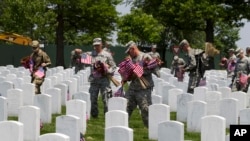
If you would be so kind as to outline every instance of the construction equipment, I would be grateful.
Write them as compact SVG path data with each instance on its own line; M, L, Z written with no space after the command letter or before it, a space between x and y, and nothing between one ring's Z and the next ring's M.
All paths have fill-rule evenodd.
M32 39L26 36L20 35L15 33L1 32L0 33L0 40L2 40L13 43L26 46L30 45L30 44L32 41Z

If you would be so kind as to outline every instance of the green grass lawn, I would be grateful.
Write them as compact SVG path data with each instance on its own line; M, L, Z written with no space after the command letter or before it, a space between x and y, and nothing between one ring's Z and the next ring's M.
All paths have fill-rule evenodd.
M85 135L85 137L86 141L104 141L104 133L105 121L103 111L103 106L101 102L101 100L99 100L99 105L100 113L98 118L91 118L91 119L87 121L87 131ZM133 113L129 122L129 127L133 129L134 133L134 141L154 141L148 139L148 129L144 127L138 108ZM43 128L41 130L41 134L50 133L56 132L55 131L55 120L57 116L63 115L66 113L66 109L64 105L62 108L62 114L53 114L52 119L52 123L50 124L43 124ZM200 141L200 133L191 133L186 131L186 125L184 122L185 126L185 140ZM171 112L171 120L176 120L176 114L175 112ZM7 119L12 120L18 120L18 118L16 117L10 117Z

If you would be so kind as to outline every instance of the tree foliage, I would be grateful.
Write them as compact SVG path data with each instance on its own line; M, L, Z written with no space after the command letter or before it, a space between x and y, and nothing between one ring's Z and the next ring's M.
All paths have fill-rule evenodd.
M118 0L53 0L1 0L0 12L1 10L0 27L5 31L28 35L35 39L39 39L45 41L49 43L55 43L57 46L57 59L56 65L64 66L64 44L86 44L92 42L93 37L102 37L105 41L111 34L112 30L114 30L118 14L115 8L117 4L118 4L122 1Z
M117 24L118 32L118 42L122 43L123 44L129 41L129 40L133 40L137 42L140 45L148 45L150 44L159 42L161 39L161 34L164 30L164 27L158 21L154 19L152 15L149 15L141 11L143 10L140 9L135 9L130 12L132 13L123 16L119 19Z
M132 1L128 0L128 3L132 3L134 8L141 8L146 13L151 14L162 24L166 27L168 27L178 32L173 32L173 36L177 38L186 38L190 35L184 33L188 33L200 31L205 33L205 41L214 43L215 28L218 28L218 25L230 25L227 27L238 27L242 26L242 19L246 18L250 20L249 12L245 12L250 10L249 0L153 0L155 1L149 0L142 0L144 1L138 0ZM234 44L236 40L232 41ZM237 37L232 39L238 39ZM224 26L220 28L225 28Z

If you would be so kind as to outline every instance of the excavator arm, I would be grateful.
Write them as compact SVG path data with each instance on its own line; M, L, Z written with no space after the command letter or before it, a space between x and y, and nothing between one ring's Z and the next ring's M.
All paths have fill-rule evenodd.
M30 45L30 44L32 41L32 39L28 37L14 33L2 32L0 34L0 40L2 40L13 43L21 45L25 45L26 46Z

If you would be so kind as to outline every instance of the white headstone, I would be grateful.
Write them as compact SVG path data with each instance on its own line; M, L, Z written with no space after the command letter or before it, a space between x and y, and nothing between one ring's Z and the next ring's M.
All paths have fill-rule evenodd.
M77 99L85 101L87 105L86 110L86 118L89 119L92 117L90 115L91 107L90 94L87 92L85 92L81 91L83 92L78 92L74 94L73 95L73 99Z
M78 89L77 90L78 86L77 79L72 77L73 78L68 79L71 81L72 81L72 92L71 90L72 94L76 93ZM71 96L72 96L72 95L71 94Z
M239 111L248 107L245 105L247 105L246 102L247 96L245 92L239 91L235 91L237 92L232 92L231 95L231 97L239 100L238 105L239 103L238 108Z
M162 96L153 94L151 97L152 99L152 104L162 104Z
M244 125L245 124L250 124L250 108L246 108L248 109L244 109L240 110L239 117L240 118L239 123L240 124Z
M38 107L34 106L22 106L19 111L18 120L19 122L23 123L24 127L24 140L29 141L37 141L40 134L40 109Z
M177 118L177 121L185 122L187 121L188 111L188 102L192 101L193 99L193 95L191 94L181 94L177 95L177 114L176 112L177 116L176 114Z
M40 117L42 122L45 123L51 123L52 117L52 97L50 95L46 94L38 94L40 95L35 95L34 100L34 105L40 108Z
M61 105L65 106L66 105L68 88L67 84L62 83L54 85L55 88L59 88L61 91Z
M27 105L33 105L35 93L35 85L31 83L24 83L21 87L21 88L23 91L23 101L24 103L22 104Z
M7 108L7 98L0 96L0 114L1 112L0 117L0 121L4 121L7 120L8 115L7 112L8 108L7 110L8 106Z
M128 127L128 113L120 110L114 110L106 112L105 117L105 128L108 128L114 126L123 126Z
M51 85L52 87L57 84L58 84L57 78L58 80L57 76L52 76L54 75L50 76L47 78L51 79Z
M45 93L49 95L51 95L52 99L52 114L60 114L61 112L61 90L58 88L50 88L46 90Z
M23 124L19 122L15 121L1 121L0 124L0 136L2 141L24 141L23 132L24 132L23 128Z
M17 78L16 74L10 73L11 74L7 74L6 77L6 81L12 81L12 80Z
M18 111L21 106L23 106L23 91L20 89L9 89L7 92L8 109L8 116L18 116Z
M170 120L170 107L168 105L162 104L154 104L149 106L149 126L148 131L149 135L149 139L153 139L157 140L158 138L158 124L161 122Z
M14 84L10 81L3 81L5 82L0 82L0 96L8 97L7 96L7 90L9 89L13 89L14 88Z
M80 139L80 118L76 116L70 115L64 115L56 117L56 133L59 133L64 134L70 137L70 141L79 141Z
M44 134L40 136L39 135L39 140L37 141L70 141L70 140L69 136L59 133L46 133L48 134Z
M69 80L66 80L62 82L62 83L67 85L68 89L67 94L67 101L72 99L73 91L74 93L73 86L73 82Z
M130 128L122 126L113 126L115 127L110 127L105 129L105 141L133 141L133 130Z
M184 124L180 122L176 121L166 121L159 123L158 128L158 141L184 141Z
M220 108L220 114L218 114L226 119L226 127L229 128L230 124L238 124L238 100L233 98L227 98L229 99L224 99L220 100L219 110Z
M226 123L225 118L219 116L213 115L208 115L210 116L206 116L201 119L201 141L225 141L225 135L226 135L225 131L226 127Z
M219 93L220 91L222 95L222 99L225 98L230 98L231 96L231 88L227 87L219 87L218 89Z
M194 94L193 100L198 100L205 101L206 99L206 95L205 95L208 90L208 88L203 86L202 87L198 87L194 88L194 92L193 96Z
M45 79L42 85L41 86L41 93L43 93L47 90L46 89L52 88L52 82L51 78L45 78Z
M12 82L14 86L15 90L16 88L21 89L21 87L24 83L24 79L22 78L15 78L17 79L13 79Z
M205 95L206 95L206 101L204 102L207 102L207 114L210 115L219 115L219 102L222 98L222 96L221 92L217 91L207 91Z
M127 99L126 99L122 97L113 97L109 99L108 102L108 111L117 110L121 110L126 112L127 104Z
M81 133L85 134L87 125L86 118L86 102L82 100L77 100L76 98L75 100L71 100L66 102L66 115L72 115L76 116L80 118L79 122L80 132L83 132Z
M57 77L57 84L62 83L60 82L64 81L63 74L61 73L57 73L53 75Z
M6 81L6 77L4 76L0 76L0 83ZM0 74L1 74L1 73L0 72Z
M23 75L24 83L31 83L31 76L29 75L25 75L24 77Z
M187 125L187 131L190 132L200 132L201 130L201 118L207 115L207 106L206 102L202 101L192 101L188 103L188 108Z
M168 105L170 106L170 110L176 112L177 110L177 97L179 94L183 94L183 90L178 88L174 88L172 89L171 89L167 92L169 93L168 100Z

